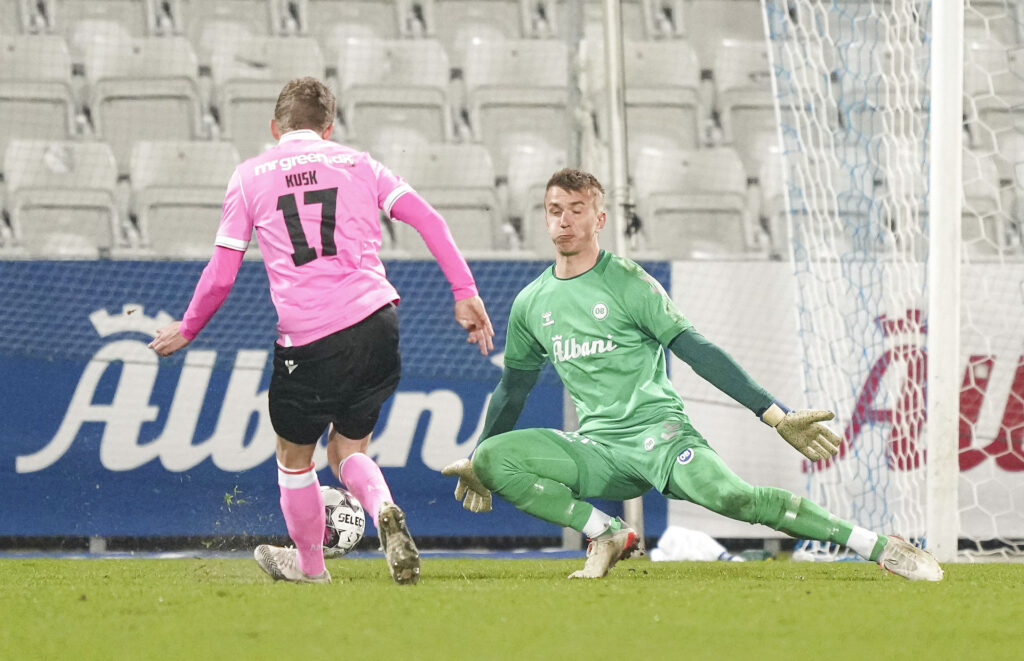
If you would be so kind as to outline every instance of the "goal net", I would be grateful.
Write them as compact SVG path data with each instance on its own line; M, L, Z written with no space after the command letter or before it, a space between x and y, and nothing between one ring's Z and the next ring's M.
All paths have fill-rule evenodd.
M793 261L798 291L798 320L803 346L807 401L844 412L842 449L834 460L805 466L810 496L835 513L872 529L898 534L927 545L926 412L928 305L929 216L928 200L929 164L949 157L931 150L929 110L935 102L929 91L931 4L927 2L764 0L766 29L770 39L780 138L775 160L778 182L764 181L766 200L774 200L776 226ZM1017 62L1020 31L1016 3L1002 0L974 0L966 5L961 287L958 530L960 551L975 557L1020 553L1024 531L1021 472L1024 468L1024 363L1021 358L1024 329L1020 288L1024 272L1019 221L1021 135L1015 117L1024 71Z

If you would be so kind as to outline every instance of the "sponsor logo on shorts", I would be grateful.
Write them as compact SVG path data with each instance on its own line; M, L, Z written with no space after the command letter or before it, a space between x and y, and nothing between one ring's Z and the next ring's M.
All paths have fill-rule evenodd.
M606 318L608 314L608 309L606 305L602 302L598 302L593 306L592 311L594 318L598 320L602 320Z
M677 456L677 462L681 465L685 465L689 463L694 457L694 453L691 448L687 448Z

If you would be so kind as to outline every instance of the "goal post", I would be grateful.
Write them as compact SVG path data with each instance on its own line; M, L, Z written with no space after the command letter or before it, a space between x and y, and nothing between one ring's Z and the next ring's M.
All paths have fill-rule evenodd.
M925 533L929 548L940 562L956 560L958 543L958 460L959 392L961 285L960 268L962 195L962 156L963 142L962 121L964 9L961 2L939 2L932 7L931 72L931 103L932 154L943 154L943 158L930 158L928 171L930 220L928 269L927 273L929 322L927 345L928 363L927 386L927 483Z

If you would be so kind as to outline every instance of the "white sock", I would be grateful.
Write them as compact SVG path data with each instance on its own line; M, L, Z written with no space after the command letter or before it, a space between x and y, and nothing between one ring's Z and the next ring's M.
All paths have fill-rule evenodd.
M585 525L582 531L589 539L593 539L607 530L611 522L612 518L608 515L594 508Z
M855 526L852 531L846 544L846 546L862 557L870 559L871 555L878 540L877 534L861 527Z

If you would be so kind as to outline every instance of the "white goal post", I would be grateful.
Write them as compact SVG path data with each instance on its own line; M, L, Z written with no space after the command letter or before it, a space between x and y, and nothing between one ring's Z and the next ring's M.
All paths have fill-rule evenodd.
M930 158L928 163L930 224L928 269L927 273L929 322L927 345L928 360L926 418L927 422L926 446L927 450L925 533L929 548L939 561L948 562L956 559L958 548L958 456L959 394L961 286L960 269L962 201L963 16L963 4L959 2L938 3L932 7L931 38L931 153L945 155L944 159Z

